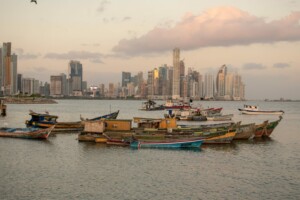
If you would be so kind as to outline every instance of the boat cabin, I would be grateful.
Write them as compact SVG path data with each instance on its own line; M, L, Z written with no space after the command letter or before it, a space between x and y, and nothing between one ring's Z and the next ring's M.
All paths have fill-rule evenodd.
M105 122L105 130L108 131L127 131L131 130L131 128L132 120L124 119L123 120L119 119L105 119L104 124Z
M174 118L165 118L161 119L145 118L134 118L134 122L137 123L137 127L140 128L152 128L161 129L176 128L177 126L176 119Z
M37 122L41 122L51 124L56 124L57 122L57 118L59 117L55 115L43 114L32 112L30 112L29 115L31 115L31 119L26 121L26 125L29 126L33 126L34 124L32 123Z
M248 105L244 105L244 109L247 110L258 111L258 106Z

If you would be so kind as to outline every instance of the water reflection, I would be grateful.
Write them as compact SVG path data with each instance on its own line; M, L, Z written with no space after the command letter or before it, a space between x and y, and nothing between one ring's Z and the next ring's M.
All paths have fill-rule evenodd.
M231 143L227 144L203 144L201 148L204 149L210 149L218 151L227 151L227 152L236 150L237 148L236 144L234 143Z

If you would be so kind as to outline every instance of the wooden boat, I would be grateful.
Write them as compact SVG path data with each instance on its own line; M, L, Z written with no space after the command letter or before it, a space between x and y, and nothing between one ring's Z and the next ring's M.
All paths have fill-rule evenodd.
M53 125L55 125L54 132L71 132L75 131L75 132L83 130L85 121L95 121L103 118L108 119L113 118L117 118L119 111L114 112L109 114L97 117L91 119L87 119L83 120L81 117L81 121L73 122L57 122L58 116L54 115L51 115L47 113L37 113L32 111L28 114L31 115L31 119L26 121L25 123L28 127L47 128Z
M255 123L251 123L249 124L237 125L236 130L237 128L237 131L235 137L233 138L234 140L253 139L255 135Z
M234 130L230 131L225 131L224 134L221 134L217 136L208 137L204 139L204 144L226 144L231 143L236 134L236 131Z
M211 108L201 109L200 114L203 116L209 116L213 115L220 114L223 108L222 107L219 107L215 108Z
M195 140L197 139L191 139L187 140L171 140L153 141L142 141L136 140L138 141L133 141L130 143L130 147L135 148L174 148L178 149L179 148L200 148L200 147L203 142L203 140L201 139Z
M243 114L255 115L262 114L266 114L271 115L269 114L276 115L280 115L284 114L284 111L282 110L259 110L258 106L246 105L245 104L243 109L239 108L238 110Z
M275 121L271 122L270 123L267 119L267 121L265 121L261 124L256 125L255 132L255 138L263 137L264 136L269 137L274 130L282 119L282 116L279 116L279 119Z
M34 139L47 139L49 136L55 125L52 126L46 129L34 128L1 128L0 131L0 137L8 137L15 138Z
M140 110L149 111L164 110L164 106L162 105L155 105L157 104L156 102L152 100L147 100L149 101L143 102L142 107Z
M232 119L233 115L234 114L228 114L226 115L218 115L208 116L206 117L208 121L230 121Z

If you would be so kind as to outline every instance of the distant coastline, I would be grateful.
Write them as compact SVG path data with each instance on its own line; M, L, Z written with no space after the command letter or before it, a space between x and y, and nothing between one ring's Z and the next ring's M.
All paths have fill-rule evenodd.
M5 104L54 104L58 103L53 99L43 98L33 98L35 97L28 98L30 97L26 98L9 97L4 97L6 98L1 98L3 99Z

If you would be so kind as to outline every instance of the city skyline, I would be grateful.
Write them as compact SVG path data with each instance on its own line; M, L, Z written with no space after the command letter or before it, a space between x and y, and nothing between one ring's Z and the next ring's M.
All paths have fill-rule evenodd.
M184 59L186 68L193 68L203 74L210 72L216 74L218 69L224 64L242 75L246 89L246 99L278 99L282 97L288 99L300 99L298 76L300 69L299 53L300 45L300 29L299 25L300 13L295 8L300 7L300 3L295 1L281 1L276 2L269 0L262 2L257 0L251 1L219 1L201 2L193 0L186 1L142 2L133 0L129 2L107 1L97 1L91 0L88 5L82 0L76 0L71 3L58 1L41 1L36 5L26 1L19 2L15 0L1 1L2 8L0 8L1 42L13 42L12 53L18 54L18 71L25 77L38 78L42 81L50 82L50 75L60 74L63 68L67 67L69 60L79 60L85 68L83 80L90 80L88 85L113 82L120 82L121 71L129 71L133 73L144 72L164 64L173 65L172 50L176 47L181 49L180 59Z

